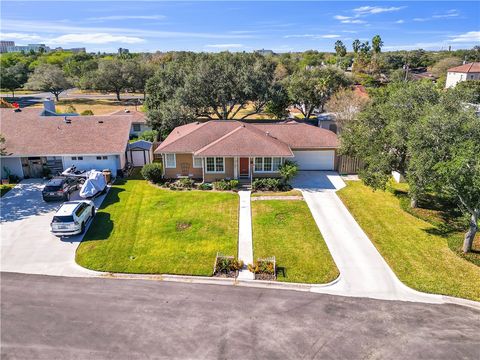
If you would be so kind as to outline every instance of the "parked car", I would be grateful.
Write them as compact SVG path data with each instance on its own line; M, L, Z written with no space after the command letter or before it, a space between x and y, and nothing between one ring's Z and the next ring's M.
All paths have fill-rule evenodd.
M80 181L78 178L68 177L54 177L53 179L49 180L42 190L42 196L44 201L66 201L70 199L71 193L81 187Z
M61 236L65 236L81 234L85 231L85 226L89 219L94 217L95 213L95 207L93 202L88 200L80 200L76 201L70 201L63 203L52 219L51 226L51 231L54 235Z

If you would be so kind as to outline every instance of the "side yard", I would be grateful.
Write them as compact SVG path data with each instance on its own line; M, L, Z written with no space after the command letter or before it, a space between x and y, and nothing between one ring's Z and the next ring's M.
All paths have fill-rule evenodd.
M252 202L252 216L254 259L275 256L278 268L277 281L311 283L327 283L338 277L339 272L332 258L321 234L313 218L307 205L304 201L286 200L264 200Z
M411 287L420 291L448 295L480 301L480 266L478 266L478 252L469 255L468 260L457 253L456 247L461 240L462 234L454 231L446 231L442 228L442 224L424 221L428 218L423 217L420 210L412 214L404 210L401 194L396 196L393 192L374 191L357 181L349 181L347 187L336 193L341 199L390 266L402 282ZM479 244L477 239L477 250Z
M118 180L110 191L85 238L78 248L75 260L81 265L92 270L131 273L161 273L200 275L211 276L217 251L227 254L237 255L238 225L238 195L229 193L218 193L195 191L176 191L161 189L140 179Z

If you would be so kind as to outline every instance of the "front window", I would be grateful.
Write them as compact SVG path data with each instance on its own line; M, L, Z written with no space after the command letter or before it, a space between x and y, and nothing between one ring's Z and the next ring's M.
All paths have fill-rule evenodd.
M209 173L223 173L224 171L224 158L222 157L207 157L206 160L206 172Z
M256 157L255 160L255 172L277 172L281 164L281 158L277 157Z
M256 158L255 159L255 171L259 172L263 171L263 159L262 157L258 157Z
M168 168L176 168L176 158L175 154L166 154L166 162L165 167Z
M194 157L193 158L193 167L196 168L202 168L202 158Z
M133 131L137 132L141 131L141 125L139 124L133 124Z

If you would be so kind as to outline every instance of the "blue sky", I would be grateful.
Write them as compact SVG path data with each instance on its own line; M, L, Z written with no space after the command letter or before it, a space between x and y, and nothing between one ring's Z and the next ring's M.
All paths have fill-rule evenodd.
M263 2L186 2L98 1L26 2L1 0L1 40L14 40L17 44L44 43L52 47L86 47L88 51L115 51L119 47L125 47L133 51L181 50L204 51L250 51L263 48L281 52L309 50L333 51L333 43L340 38L350 50L353 39L366 40L379 33L385 44L384 50L422 48L426 49L467 48L480 44L480 2L442 1L417 2L371 1Z

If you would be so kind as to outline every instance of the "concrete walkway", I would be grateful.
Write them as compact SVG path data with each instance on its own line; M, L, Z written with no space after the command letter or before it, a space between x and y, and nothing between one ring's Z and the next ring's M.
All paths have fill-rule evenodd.
M238 193L240 198L239 223L238 257L238 258L244 262L244 268L239 273L238 278L242 280L254 279L254 274L247 270L247 265L253 263L253 251L252 228L250 197L251 193L250 191L239 191Z
M442 296L422 293L409 288L400 282L373 244L335 193L336 190L345 186L345 184L338 174L332 173L311 172L301 174L300 181L295 184L300 189L323 236L333 258L340 272L340 280L330 286L314 288L311 291L340 295L392 300L412 301L434 303L444 303ZM309 183L308 178L313 179Z

